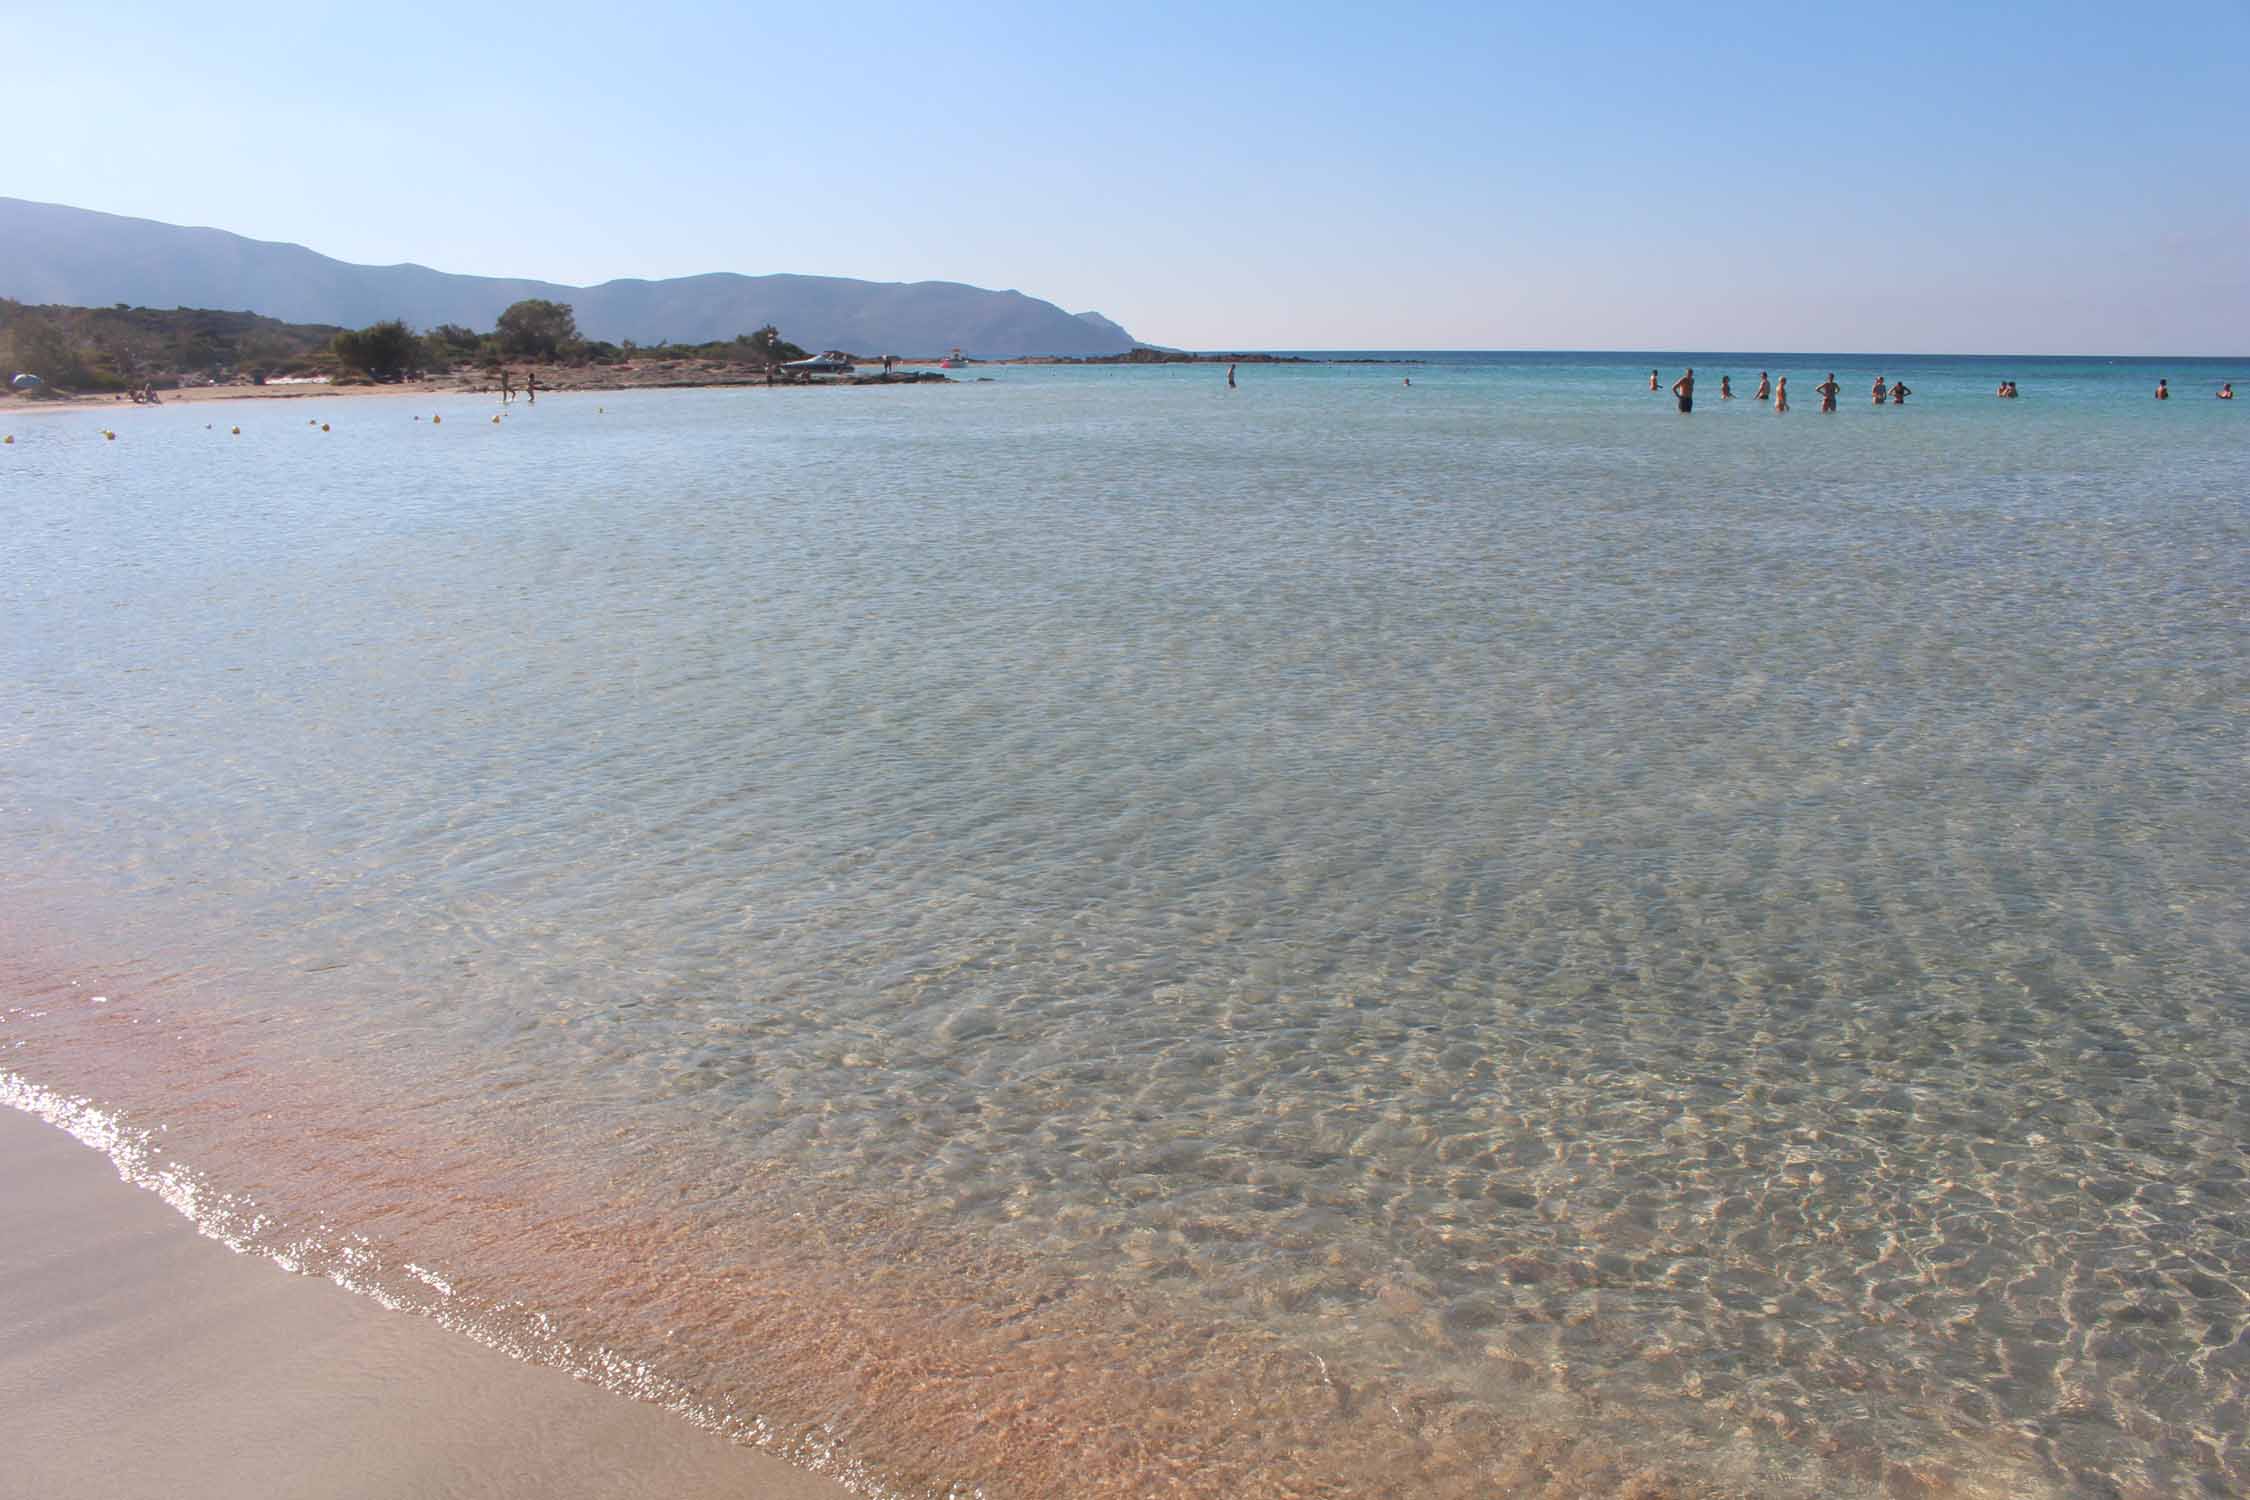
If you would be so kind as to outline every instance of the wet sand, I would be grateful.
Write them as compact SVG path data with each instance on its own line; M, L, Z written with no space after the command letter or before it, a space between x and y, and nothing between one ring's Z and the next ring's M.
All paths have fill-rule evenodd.
M448 378L381 385L297 384L198 386L162 390L156 406L137 404L106 393L34 397L0 391L0 411L34 413L96 410L118 414L159 409L164 406L240 401L279 401L346 396L414 396L428 398L484 393L482 386ZM542 395L551 388L542 383Z
M729 1497L733 1500L837 1500L849 1490L703 1432L658 1408L621 1399L552 1370L518 1363L417 1317L393 1312L330 1284L236 1254L198 1234L156 1196L121 1182L105 1158L38 1120L0 1107L0 1411L7 1412L6 1494L148 1500L230 1496L543 1497Z

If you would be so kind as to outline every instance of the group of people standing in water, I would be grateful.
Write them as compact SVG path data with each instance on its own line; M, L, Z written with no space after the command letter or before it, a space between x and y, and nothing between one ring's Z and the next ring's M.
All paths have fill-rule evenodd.
M1872 405L1903 406L1912 390L1902 381L1888 382L1878 373L1872 387ZM1764 402L1770 399L1777 414L1790 410L1786 375L1776 383L1763 371L1754 399ZM1696 374L1691 366L1670 388L1682 413L1691 412ZM1834 413L1841 389L1831 371L1824 382L1813 389L1821 398L1821 412ZM2002 380L1995 395L2006 400L2020 396L2015 380ZM1720 377L1720 400L1734 400L1729 376ZM2153 396L2160 401L2170 399L2167 380L2160 379ZM1651 369L1648 388L1652 393L1661 390L1659 370ZM2235 396L2229 381L2217 393L2218 399L2231 400Z
M1763 370L1753 399L1762 403L1770 400L1776 413L1784 413L1790 410L1786 375L1776 382ZM1872 387L1872 404L1879 407L1885 405L1903 406L1912 391L1903 381L1887 382L1879 373ZM1696 374L1691 366L1670 388L1682 413L1691 412ZM1826 380L1813 389L1821 398L1821 411L1834 412L1842 388L1831 371ZM1735 399L1729 376L1721 376L1719 397L1722 401ZM1648 388L1653 392L1661 390L1659 371L1651 369Z

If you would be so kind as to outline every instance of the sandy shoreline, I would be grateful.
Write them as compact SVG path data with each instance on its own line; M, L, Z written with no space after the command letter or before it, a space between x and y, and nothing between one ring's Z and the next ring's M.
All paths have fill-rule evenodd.
M166 406L237 401L269 401L349 396L393 397L398 396L444 397L471 393L469 388L448 383L417 382L377 386L360 385L246 386L189 387L161 392L161 401L154 406L90 394L59 398L0 394L0 411L71 413L91 410L120 414L161 409Z
M161 390L156 406L138 404L112 393L28 396L0 390L0 412L145 411L173 405L241 401L282 401L339 397L440 398L475 395L499 402L501 391L481 371L474 375L380 384L293 384L190 386ZM631 367L568 367L540 373L539 395L558 395L689 389L758 389L853 388L880 383L866 378L872 371L863 367L860 384L840 378L768 384L761 373L689 361ZM521 371L517 371L516 401L525 400ZM904 367L893 384L915 384ZM914 372L931 384L934 373Z
M0 1410L9 1413L5 1488L10 1494L176 1500L254 1495L273 1497L682 1497L686 1500L841 1500L847 1489L696 1429L661 1409L615 1396L553 1370L519 1363L425 1320L231 1251L203 1237L154 1195L120 1181L107 1159L32 1116L0 1107Z

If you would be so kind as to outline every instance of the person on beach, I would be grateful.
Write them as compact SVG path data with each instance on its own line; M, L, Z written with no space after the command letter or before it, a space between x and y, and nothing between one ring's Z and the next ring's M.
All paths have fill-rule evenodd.
M1671 391L1677 399L1679 411L1684 414L1692 412L1694 380L1694 372L1691 366L1678 381L1674 382Z
M1720 394L1722 401L1734 399L1731 391L1730 376L1722 375Z
M1236 373L1237 365L1230 364L1227 376L1227 385L1229 389L1237 389Z
M1895 406L1903 405L1907 397L1911 393L1908 387L1903 381L1893 383L1891 389L1891 403Z
M1878 373L1872 388L1872 405L1881 406L1886 403L1888 392L1886 383L1883 377Z
M1760 402L1764 402L1771 398L1772 392L1770 378L1768 372L1762 371L1759 385L1754 398Z
M501 384L504 404L512 401L514 390L512 373L504 365L500 371Z
M1660 388L1658 369L1651 369L1648 389L1653 393L1658 392Z
M2162 401L2170 399L2167 379L2160 378L2154 394L2154 399Z
M1773 409L1777 414L1786 413L1789 409L1787 394L1787 377L1783 376L1775 387L1773 397Z
M526 387L527 401L534 404L536 400L536 367L527 368L526 379Z
M1815 388L1822 399L1820 410L1824 413L1834 413L1837 409L1837 398L1840 392L1840 387L1835 379L1834 373L1830 372L1826 381Z

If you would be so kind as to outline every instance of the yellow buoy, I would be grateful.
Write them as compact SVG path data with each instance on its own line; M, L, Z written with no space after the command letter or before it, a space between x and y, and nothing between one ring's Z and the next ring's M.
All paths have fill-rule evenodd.
M230 428L230 433L233 435L240 435L241 430L238 424Z
M431 418L433 424L438 424L442 422L442 415L433 415L432 420Z
M4 439L0 439L0 443L7 445L12 445L14 441L13 434L8 434Z
M496 414L491 418L492 424L499 424L501 420L500 415Z
M104 430L105 440L114 441L116 435L113 430Z
M321 424L321 429L324 433L330 431L330 425L326 423Z

